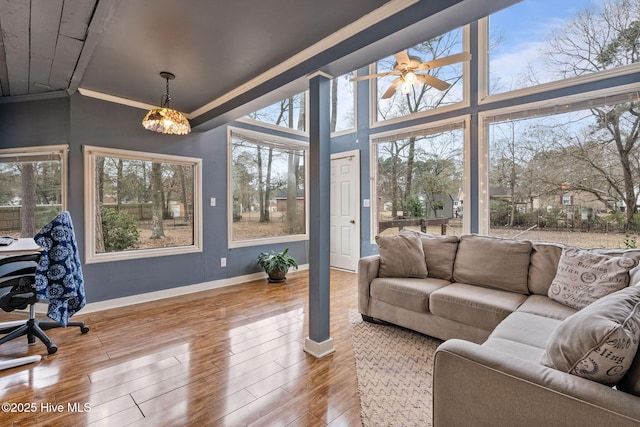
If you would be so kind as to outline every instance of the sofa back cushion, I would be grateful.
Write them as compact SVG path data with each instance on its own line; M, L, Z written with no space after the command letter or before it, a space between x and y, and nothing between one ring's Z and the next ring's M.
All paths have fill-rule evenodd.
M418 278L426 278L428 273L420 237L414 233L403 233L393 236L376 236L375 240L378 245L380 260L378 277Z
M444 236L421 233L421 240L429 277L447 280L451 281L453 277L453 270L459 239L457 236Z
M599 299L628 286L629 282L629 271L638 265L638 261L631 257L607 255L590 250L567 247L563 249L562 255L559 261L556 275L551 284L548 295L550 299L575 309L580 310Z
M531 242L476 235L463 235L460 239L454 264L453 279L457 282L505 290L529 295L528 285L528 276L531 250L532 246Z
M558 263L562 253L563 245L551 243L535 243L534 241L530 261L528 284L529 291L534 294L547 296L549 288L556 274Z

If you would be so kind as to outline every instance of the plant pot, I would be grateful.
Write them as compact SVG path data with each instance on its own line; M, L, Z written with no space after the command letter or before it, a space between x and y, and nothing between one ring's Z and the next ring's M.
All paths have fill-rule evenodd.
M268 281L271 283L280 283L285 281L286 279L286 274L288 270L278 269L274 269L274 270L268 273Z

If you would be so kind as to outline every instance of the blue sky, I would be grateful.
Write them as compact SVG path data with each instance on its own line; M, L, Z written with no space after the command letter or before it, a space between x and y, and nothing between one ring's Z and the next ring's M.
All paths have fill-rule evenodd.
M510 86L515 85L514 80L517 76L525 73L529 63L540 64L540 49L554 28L562 28L563 23L569 21L579 12L590 6L600 7L606 0L526 0L511 7L498 12L490 17L490 30L493 39L495 34L502 34L502 40L499 46L491 52L491 72L494 78L499 77L504 90L508 90ZM539 76L544 81L542 70Z

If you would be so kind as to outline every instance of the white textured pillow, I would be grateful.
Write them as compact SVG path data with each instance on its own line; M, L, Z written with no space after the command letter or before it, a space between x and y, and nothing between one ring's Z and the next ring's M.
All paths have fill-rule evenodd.
M616 385L630 368L637 350L640 339L640 287L633 286L606 296L565 319L553 332L549 338L545 351L541 358L541 363L552 368L611 386Z
M567 306L580 310L602 297L627 287L629 283L629 271L638 264L637 260L629 257L600 254L593 251L575 248L564 248L560 258L555 276L548 291L549 298Z

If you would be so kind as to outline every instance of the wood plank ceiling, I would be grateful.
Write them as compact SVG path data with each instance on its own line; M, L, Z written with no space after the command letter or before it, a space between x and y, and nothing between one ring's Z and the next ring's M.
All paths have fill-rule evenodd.
M66 91L69 87L87 36L89 26L98 0L2 0L0 4L0 85L2 96L14 96L36 94L47 92Z

